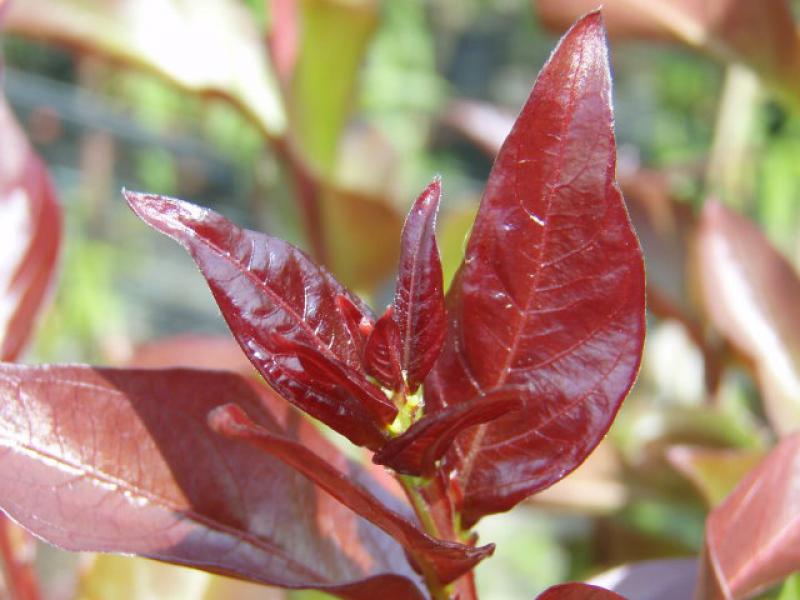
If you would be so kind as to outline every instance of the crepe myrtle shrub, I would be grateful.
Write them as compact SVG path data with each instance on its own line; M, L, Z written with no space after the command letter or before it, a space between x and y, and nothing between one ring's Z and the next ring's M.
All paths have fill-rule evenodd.
M576 23L551 55L493 166L461 265L446 296L434 231L442 184L436 177L413 204L404 226L394 300L380 317L299 249L279 239L240 228L211 210L159 195L124 192L136 216L185 247L203 273L235 339L264 381L245 373L177 368L157 370L3 364L0 380L3 425L10 440L2 456L2 509L21 525L52 544L72 550L129 553L285 588L314 588L352 599L477 599L471 570L494 550L492 545L480 545L472 528L483 516L507 510L567 475L585 459L607 431L638 370L645 335L643 259L615 180L615 150L608 55L601 16L593 12ZM303 414L309 415L371 453L372 466L348 460ZM620 598L614 593L576 582L549 589L540 598ZM387 485L388 472L400 485Z

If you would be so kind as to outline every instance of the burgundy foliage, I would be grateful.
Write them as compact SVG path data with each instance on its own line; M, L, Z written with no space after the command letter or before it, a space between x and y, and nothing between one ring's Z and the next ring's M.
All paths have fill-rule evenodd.
M6 365L0 367L0 435L2 440L0 497L4 510L16 520L50 542L67 549L132 553L283 587L314 587L365 600L389 589L398 597L421 598L417 578L398 543L283 463L244 442L213 435L205 422L209 411L226 402L236 402L265 430L301 445L362 482L367 479L294 410L262 386L231 373L178 369L155 371L99 369L79 366L37 367ZM396 512L408 511L372 482L372 492Z
M616 593L597 586L581 583L567 583L554 586L550 588L538 596L536 600L625 600L625 598Z
M61 235L61 213L50 178L43 163L33 151L13 115L4 98L0 96L0 237L3 241L0 245L0 360L11 361L17 358L29 337L37 315L49 288L55 271Z
M600 15L594 12L573 27L544 67L530 97L495 162L467 248L466 257L447 296L448 330L443 352L426 382L426 404L434 413L506 385L525 388L526 410L461 434L446 460L463 495L462 516L469 526L484 515L508 509L527 496L550 485L579 465L602 438L635 378L640 360L644 331L644 274L641 253L614 178L615 156L607 50Z
M644 336L644 277L641 253L616 183L608 56L600 13L591 13L570 30L547 63L493 167L463 262L445 302L435 228L442 187L437 177L416 200L404 225L394 301L379 319L325 269L287 242L238 227L213 211L177 199L125 191L127 202L142 220L181 244L198 264L241 350L269 385L255 379L237 350L213 340L173 340L138 353L133 362L146 365L185 364L186 348L209 353L194 363L204 369L120 370L78 366L46 367L0 366L0 506L16 520L47 541L68 549L132 553L272 585L322 589L348 598L441 599L453 592L464 600L476 598L470 571L494 546L479 546L469 528L485 514L502 511L563 477L582 462L604 435L637 374ZM374 453L372 460L408 477L398 477L413 505L389 493L367 470L348 461L296 407ZM541 599L619 599L618 594L585 584L565 584L543 593ZM53 258L34 268L49 274ZM424 401L413 395L422 384Z

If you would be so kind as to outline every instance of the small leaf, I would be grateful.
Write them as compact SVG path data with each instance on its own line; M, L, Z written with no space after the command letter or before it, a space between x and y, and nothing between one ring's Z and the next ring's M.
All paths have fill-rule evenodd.
M706 523L706 536L704 558L701 569L699 589L707 600L746 598L780 581L800 568L800 559L796 550L800 544L800 515L797 510L800 500L800 433L785 437L770 453L765 460L748 475L721 504L710 513Z
M443 352L426 381L426 408L431 414L507 385L527 389L525 410L462 433L445 460L463 494L462 516L467 527L486 514L506 510L529 495L554 483L579 465L603 437L637 374L644 338L644 275L641 252L614 179L615 157L607 48L600 13L593 13L578 22L563 39L541 72L531 95L495 162L461 267L447 295L448 330Z
M458 434L470 427L489 422L505 414L520 410L523 406L524 391L512 388L501 388L490 393L450 407L426 417L415 423L403 434L389 441L373 456L373 461L390 467L399 473L431 477L436 467L436 462L444 456Z
M707 311L713 323L738 349L754 359L768 417L775 430L784 434L800 428L800 312L797 307L800 296L800 279L790 264L772 246L756 226L714 201L709 201L704 208L699 236L698 251L703 297Z
M537 600L625 600L625 598L616 593L597 586L581 583L567 583L554 586L537 596Z
M151 70L187 90L215 94L228 99L240 107L270 137L280 137L286 129L286 115L259 32L250 19L245 8L230 0L206 0L202 5L171 0L97 0L90 2L79 0L28 0L11 4L4 26L7 31L74 47Z
M400 357L402 368L406 373L409 390L413 393L425 378L441 351L445 332L445 314L442 267L435 239L435 225L441 194L441 182L437 176L418 198L407 216L402 234L401 252L394 303L396 320L399 328L401 347Z
M365 347L365 368L367 372L378 380L384 387L394 390L399 390L404 386L401 365L401 358L400 354L401 346L400 331L391 305L376 322Z
M302 445L274 434L252 422L243 409L235 405L227 405L215 409L209 416L209 422L214 430L232 438L245 440L296 469L357 514L370 521L395 538L419 561L429 564L441 582L447 584L469 571L481 560L492 553L493 545L476 548L458 543L437 540L429 536L408 520L385 506L377 499Z
M243 350L269 384L287 399L357 443L379 444L380 425L391 423L397 411L363 375L355 384L360 395L352 396L353 387L346 388L351 395L349 400L331 403L331 381L316 381L313 377L305 376L300 362L285 354L287 342L303 348L307 364L341 366L356 374L362 374L363 337L351 331L338 296L344 296L364 314L369 314L368 308L352 295L323 268L314 264L307 255L286 242L263 234L239 228L217 213L179 200L125 191L126 198L136 214L151 226L174 239L186 248L201 269L230 328ZM358 400L366 397L383 404L381 412L373 405L362 408L382 417L360 432L358 423L364 423L364 411L358 408ZM309 359L310 354L319 354L318 360Z
M367 600L379 593L392 598L422 599L419 579L406 560L401 545L278 460L245 444L215 435L205 423L208 412L221 404L234 402L243 407L261 427L305 447L360 482L396 512L410 514L408 507L393 499L361 469L346 460L307 420L263 386L233 373L178 369L152 371L103 369L82 366L38 367L4 365L0 367L0 437L4 449L0 457L0 509L47 542L71 550L135 554L271 585L321 589L359 600Z
M0 94L0 240L0 355L0 360L11 361L18 357L30 337L34 324L54 277L61 238L61 213L49 175L44 165L30 146L4 98Z

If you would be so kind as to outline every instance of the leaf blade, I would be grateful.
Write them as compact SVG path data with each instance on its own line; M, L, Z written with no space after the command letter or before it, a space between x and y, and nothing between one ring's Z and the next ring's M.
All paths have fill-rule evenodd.
M530 409L516 418L499 419L459 438L448 461L464 494L463 512L467 526L490 512L506 510L528 495L548 486L579 465L604 434L637 374L644 337L644 277L641 253L614 178L615 154L610 97L610 74L602 20L596 12L579 21L562 40L538 78L531 95L495 163L461 267L447 297L449 328L443 352L426 382L426 403L435 411L506 384L529 388Z
M360 478L364 476L288 406L264 388L232 373L178 369L143 371L92 368L80 366L36 367L1 365L0 370L0 434L2 438L0 505L16 520L51 543L68 549L132 553L235 577L291 588L312 587L366 600L384 583L418 598L417 577L405 561L402 549L390 538L278 462L239 443L217 437L206 426L206 413L228 399L245 406L263 427L293 438ZM399 511L409 510L394 502Z

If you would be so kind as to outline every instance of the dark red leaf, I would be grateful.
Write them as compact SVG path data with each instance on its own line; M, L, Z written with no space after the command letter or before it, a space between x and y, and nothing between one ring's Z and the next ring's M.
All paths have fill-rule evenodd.
M181 201L161 196L124 192L128 202L139 217L156 229L173 238L187 249L201 269L232 332L248 357L272 387L294 404L348 437L355 443L363 443L363 435L354 435L348 406L330 403L330 384L304 377L299 362L288 360L280 348L286 341L298 344L319 355L319 360L328 363L341 363L354 372L362 373L363 338L351 331L342 303L337 297L344 296L364 315L370 314L368 308L344 288L322 267L315 265L306 254L284 241L256 232L240 229L216 212ZM391 423L397 409L384 399L383 418L372 426ZM364 396L381 392L362 378ZM372 434L365 432L367 439L375 439Z
M55 272L61 234L61 214L50 178L44 165L32 150L4 98L0 94L0 241L0 346L0 360L9 361L17 358L30 336L37 315L46 296Z
M426 417L412 425L406 432L390 441L373 456L373 461L390 467L400 473L431 477L438 461L447 452L457 435L467 428L489 422L505 414L522 409L525 396L524 390L509 388L501 388L486 395L452 406Z
M593 585L582 583L567 583L554 586L537 596L537 600L625 600L625 598L614 592Z
M395 413L397 409L390 403L380 390L368 382L363 375L336 361L330 361L308 346L276 336L272 346L276 353L275 360L285 378L280 382L296 395L314 392L318 394L322 403L320 409L325 413L325 422L357 444L376 450L386 442L386 431L377 424L388 415Z
M401 348L400 330L394 316L393 310L390 306L383 315L376 322L365 347L365 354L364 358L366 371L374 377L384 386L393 390L400 390L403 385L403 381L400 352Z
M437 176L418 198L407 216L402 233L401 251L394 303L396 320L399 327L401 346L400 356L402 368L406 373L409 391L414 392L427 375L441 350L445 331L445 315L442 268L435 238L435 225L441 194L441 182Z
M448 332L443 351L426 383L426 409L436 412L507 385L526 388L526 410L467 431L458 438L446 461L464 495L462 513L467 527L486 514L506 510L525 497L552 484L579 465L605 434L638 372L644 335L644 275L641 252L614 178L615 156L608 56L601 16L594 12L577 23L564 38L541 73L531 95L494 165L461 267L448 294Z
M374 326L374 320L371 314L363 314L360 307L354 304L350 297L343 295L338 295L336 298L337 305L345 319L352 336L366 341L370 334Z
M18 522L47 541L67 549L132 553L276 586L317 588L364 600L387 594L393 598L423 598L420 579L410 568L401 545L278 460L244 443L218 436L208 429L206 418L210 410L229 401L241 405L264 429L300 444L359 481L395 511L411 515L407 509L340 454L308 421L265 387L233 373L178 369L155 371L100 369L81 366L37 367L2 365L0 369L0 507Z
M209 422L215 431L234 438L245 440L283 461L303 474L360 516L370 521L395 538L421 563L427 564L436 573L437 579L446 585L470 570L481 560L493 552L493 545L476 548L458 543L438 540L429 536L410 521L387 507L371 494L308 449L293 441L274 434L252 422L243 409L235 405L227 405L215 409L209 416Z
M700 576L701 597L709 600L746 598L780 581L800 568L800 512L800 434L793 434L782 441L757 468L752 471L717 508L710 513L706 523L706 535L704 559Z

